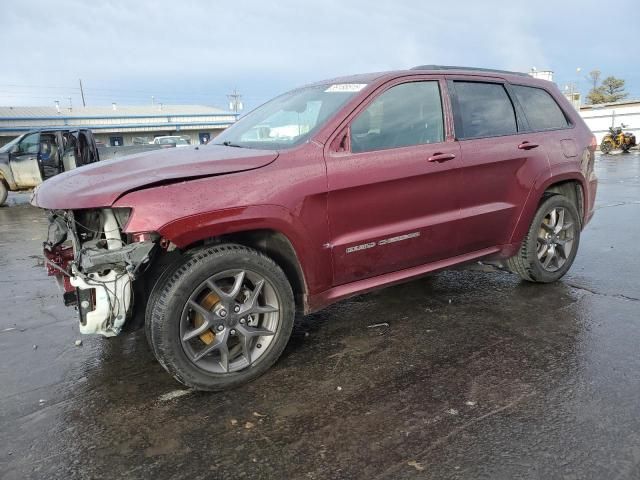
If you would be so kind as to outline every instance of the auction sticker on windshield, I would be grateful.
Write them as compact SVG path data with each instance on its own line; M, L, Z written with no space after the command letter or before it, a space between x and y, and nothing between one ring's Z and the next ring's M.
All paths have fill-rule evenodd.
M362 90L367 84L361 84L350 83L346 84L334 84L327 88L324 92L358 92Z

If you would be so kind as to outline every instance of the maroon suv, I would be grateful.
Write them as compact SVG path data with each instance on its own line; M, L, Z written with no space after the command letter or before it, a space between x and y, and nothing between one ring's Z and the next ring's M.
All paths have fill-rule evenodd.
M500 262L529 282L552 282L566 274L576 256L581 231L593 215L597 181L593 171L595 138L554 84L511 72L453 67L421 66L411 70L359 75L315 83L281 95L248 114L206 146L156 151L87 166L49 179L34 193L33 204L47 210L51 220L45 251L48 269L65 286L65 303L78 306L81 332L113 336L143 320L156 359L180 382L199 389L216 390L238 385L262 374L278 359L290 336L296 312L311 313L341 299L466 262L482 260Z

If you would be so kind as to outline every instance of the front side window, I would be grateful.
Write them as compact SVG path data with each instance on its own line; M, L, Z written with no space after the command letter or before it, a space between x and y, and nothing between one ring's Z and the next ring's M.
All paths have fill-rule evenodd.
M366 84L328 84L302 88L282 95L263 105L242 118L215 138L209 145L224 145L248 148L271 149L275 150L292 147L303 143L350 99L364 88Z
M18 145L17 149L16 154L36 154L39 152L40 144L40 133L33 133L23 138Z
M377 98L363 111L356 117L351 126L351 151L355 153L442 142L444 138L443 113L439 86L437 81L422 81L401 84L388 89Z
M457 100L458 111L455 120L456 138L463 139L489 137L515 134L517 130L516 118L514 109L510 99L503 85L490 83L455 81L455 92Z
M564 128L568 128L568 122L563 112L551 95L541 88L513 85L512 87L518 101L521 105L530 127L534 130L547 130Z

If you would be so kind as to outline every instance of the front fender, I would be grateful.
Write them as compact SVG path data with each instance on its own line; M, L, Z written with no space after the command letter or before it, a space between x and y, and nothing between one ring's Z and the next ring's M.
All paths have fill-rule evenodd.
M310 292L326 288L331 277L327 266L331 264L330 251L322 246L317 235L307 229L300 219L283 206L267 205L236 207L200 213L179 218L153 229L165 239L170 241L182 250L200 242L225 235L261 230L268 230L280 233L288 239L295 252L306 283ZM123 231L130 233L152 230L143 215L138 217L134 214Z
M277 231L285 235L291 242L294 247L303 243L304 234L299 233L297 229L304 229L303 225L296 225L296 218L284 207L276 205L251 206L237 207L196 214L174 220L160 227L157 231L163 237L169 240L181 249L203 240L229 234L251 230L268 229Z

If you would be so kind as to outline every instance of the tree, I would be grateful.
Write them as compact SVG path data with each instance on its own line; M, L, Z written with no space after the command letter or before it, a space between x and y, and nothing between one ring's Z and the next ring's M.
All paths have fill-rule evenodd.
M599 104L605 102L603 90L598 86L600 79L601 71L596 69L591 71L588 75L592 85L591 89L587 95L587 102L590 104Z
M627 97L628 93L624 92L625 84L625 80L616 78L611 75L603 80L601 88L603 88L607 103L616 102L621 100Z
M592 87L587 96L587 100L589 104L597 104L617 102L627 97L629 95L624 91L625 83L624 79L618 79L612 76L607 77L603 80L601 85L599 85L601 73L599 70L594 70L589 73L589 77L592 84Z
M587 103L592 105L606 103L605 95L603 91L603 87L596 87L589 92L587 96Z

